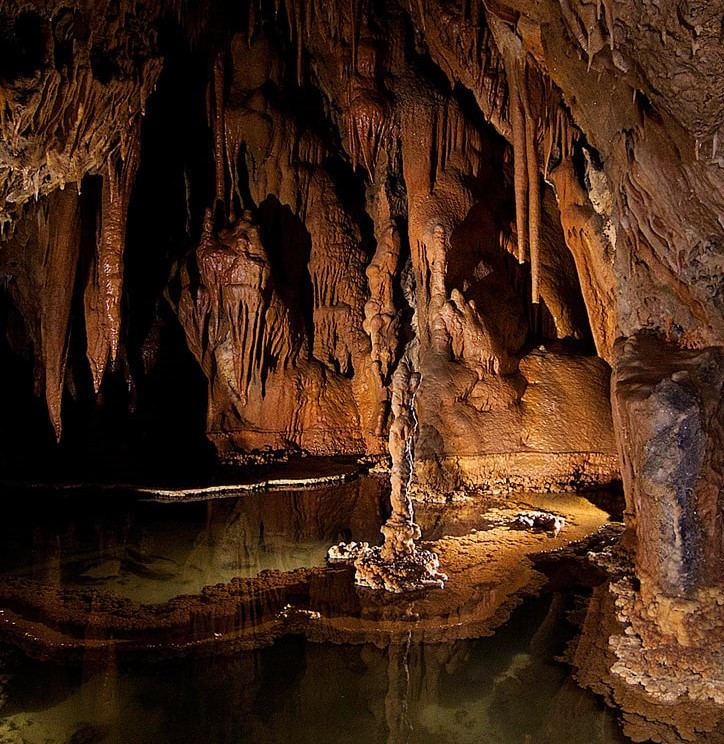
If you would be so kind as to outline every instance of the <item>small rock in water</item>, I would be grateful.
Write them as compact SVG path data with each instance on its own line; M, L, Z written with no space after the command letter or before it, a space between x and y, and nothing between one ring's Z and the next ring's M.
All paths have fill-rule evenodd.
M552 532L555 538L565 525L565 518L550 513L539 511L520 512L513 523L515 527L540 531Z
M338 562L353 561L357 559L361 554L369 549L369 544L366 542L359 543L355 542L347 543L340 542L340 543L329 548L327 555L327 560L331 562Z
M391 562L383 558L380 546L362 552L355 564L356 573L355 583L359 586L375 589L383 589L389 592L400 593L434 588L443 589L449 577L439 570L440 566L437 554L427 550L418 549L408 556L400 556L398 560Z

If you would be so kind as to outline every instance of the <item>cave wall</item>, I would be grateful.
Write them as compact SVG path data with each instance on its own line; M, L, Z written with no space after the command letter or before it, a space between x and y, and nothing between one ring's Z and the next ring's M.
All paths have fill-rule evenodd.
M45 393L56 438L61 439L66 358L73 325L82 334L94 392L100 395L106 369L121 375L131 390L153 356L155 324L147 323L148 337L128 343L133 317L123 318L123 305L144 304L123 264L126 226L135 191L147 191L145 170L156 113L143 123L147 97L160 79L163 97L174 52L163 39L164 26L175 22L184 45L206 60L206 89L189 85L189 104L207 109L209 166L193 173L183 153L183 186L170 171L168 192L177 194L177 213L160 210L172 235L183 220L187 230L167 258L168 284L154 289L172 308L208 384L206 432L223 460L259 449L299 449L315 454L378 454L384 451L391 373L404 353L423 374L418 480L445 491L470 483L491 488L504 484L543 488L610 481L618 474L607 394L607 367L592 355L589 317L553 190L539 175L537 146L527 148L524 179L530 193L530 221L521 222L519 158L512 157L504 59L483 19L445 7L443 20L458 25L468 47L453 46L442 22L429 39L416 12L393 4L341 5L210 4L207 17L173 5L135 9L111 2L103 16L58 4L43 15L19 8L6 12L6 50L12 57L30 18L38 45L26 71L7 78L7 125L25 133L26 142L7 141L7 170L29 169L44 149L55 169L36 168L34 185L6 202L9 277L24 260L31 275L44 239L32 200L51 194L75 172L76 190L92 189L83 229L98 236L56 260L76 281L66 286L54 348L45 353L38 323L52 279L39 278L30 293L11 280L8 294L32 341L36 390ZM83 134L85 106L104 111L104 139L90 142ZM560 111L546 133L550 146L570 146L570 128ZM75 101L61 86L84 75L88 89ZM18 89L31 89L38 115L29 121ZM83 292L83 317L71 321L73 296ZM455 70L470 62L480 69L461 83ZM60 96L45 93L48 75L60 78ZM56 114L62 105L80 111L77 123ZM61 55L62 44L75 34L78 51ZM52 222L52 199L39 210ZM52 252L39 271L52 275ZM78 165L80 143L92 154ZM129 118L115 114L125 104Z

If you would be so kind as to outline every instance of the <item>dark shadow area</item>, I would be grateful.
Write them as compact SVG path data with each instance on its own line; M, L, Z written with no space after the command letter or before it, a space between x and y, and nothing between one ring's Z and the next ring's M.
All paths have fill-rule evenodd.
M290 322L293 333L298 336L306 335L310 349L313 348L314 338L313 310L314 306L312 281L308 269L311 246L311 239L304 224L288 205L282 205L275 196L268 196L258 207L256 214L261 227L262 240L269 257L274 288L284 304L290 311Z
M32 10L19 14L14 20L6 13L0 14L0 80L10 83L21 77L30 76L43 67L47 63L49 43L48 23Z
M98 176L87 176L83 181L81 253L71 316L71 332L63 412L63 438L57 446L48 421L41 379L37 398L33 393L32 348L21 349L26 340L8 344L7 335L22 335L20 317L7 300L1 303L3 334L0 358L9 384L3 386L3 420L0 435L4 479L34 480L86 480L120 482L155 480L172 483L207 479L213 466L212 448L205 436L206 380L186 344L184 332L162 295L174 266L199 239L205 209L213 192L213 150L205 114L206 48L190 49L185 35L173 20L164 20L159 27L159 43L165 62L156 92L150 97L142 126L141 157L128 215L124 271L122 347L114 367L109 366L97 397L94 393L86 355L83 293L95 248L101 181Z

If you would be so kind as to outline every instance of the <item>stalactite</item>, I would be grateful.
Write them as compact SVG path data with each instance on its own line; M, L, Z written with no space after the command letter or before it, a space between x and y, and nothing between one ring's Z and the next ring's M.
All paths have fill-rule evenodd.
M303 49L304 19L304 11L305 3L300 0L292 0L294 25L294 32L296 44L296 73L297 85L301 88L303 81Z
M226 202L225 169L224 144L225 134L224 107L224 92L225 88L224 61L223 52L219 52L215 59L213 69L213 117L215 152L215 199L217 208L223 208Z
M373 179L379 148L383 145L388 129L388 114L386 101L379 89L375 75L377 60L377 50L372 40L360 40L357 51L357 71L350 77L347 90L348 110L345 115L347 130L348 147L353 166L356 170L361 155L363 163L371 179Z
M70 316L75 274L79 255L80 237L80 212L77 192L72 188L62 191L57 191L49 197L47 211L39 212L39 235L43 256L44 278L41 296L40 330L45 382L45 396L49 415L57 440L60 441L62 430L61 410L66 371L70 331Z
M131 191L140 155L140 116L131 125L131 131L128 136L126 156L123 160L118 150L109 157L107 171L103 177L100 217L100 225L93 271L85 290L85 311L87 344L87 357L91 368L94 390L98 392L108 361L115 362L120 344L122 287L123 281L123 256L125 245L126 222Z
M615 22L611 0L601 0L603 7L606 24L608 28L609 44L611 50L613 50L615 45L614 34L614 22Z
M230 220L234 221L236 217L235 208L235 197L243 209L244 207L242 193L239 181L238 164L243 138L243 134L239 129L238 122L225 116L224 146L226 157L226 163L229 179L229 203L228 208Z
M525 111L526 150L528 188L529 234L529 239L531 270L531 280L532 302L537 304L540 299L539 286L540 264L540 244L539 240L540 228L540 186L537 156L536 138L534 121L529 111Z
M547 181L548 177L555 139L556 125L551 123L549 119L544 130L543 140L544 162L544 177ZM556 112L556 118L559 116L558 112Z
M520 264L525 261L527 238L528 209L527 204L528 191L527 176L526 134L523 108L517 84L513 82L513 76L510 76L510 114L513 136L514 168L514 186L516 210L516 221L518 248L517 257Z
M449 148L449 129L450 129L448 120L449 116L449 105L443 105L441 112L442 116L441 128L438 131L439 136L437 144L437 149L439 157L438 160L440 171L444 171L446 166L447 159Z
M22 166L0 163L0 199L6 212L17 217L17 208L29 198L49 193L70 181L80 181L85 173L102 169L109 154L117 145L129 120L142 113L146 99L155 86L162 64L160 59L151 58L138 61L138 70L132 79L112 78L109 82L99 83L89 66L80 63L58 70L50 66L42 70L33 89L4 86L0 108L6 154L22 155Z
M418 7L420 18L421 25L424 33L426 30L424 1L424 0L417 0Z
M250 47L256 26L256 4L255 0L251 0L248 4L247 23L247 34L246 36L247 46Z
M374 257L366 269L370 298L364 306L365 318L363 326L371 341L371 357L374 363L378 365L381 378L386 381L392 369L397 347L400 322L394 299L394 280L399 262L401 249L399 232L394 224L390 224L382 231Z
M360 21L359 12L360 0L350 0L350 38L351 56L352 74L356 74L358 67L358 46Z

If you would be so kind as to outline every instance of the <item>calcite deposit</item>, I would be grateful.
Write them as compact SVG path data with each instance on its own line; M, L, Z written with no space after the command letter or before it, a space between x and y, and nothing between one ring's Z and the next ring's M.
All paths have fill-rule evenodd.
M390 478L391 486L390 500L392 513L381 529L385 541L378 547L371 547L366 543L333 546L327 555L331 561L354 561L355 583L359 586L399 593L435 587L442 588L449 577L440 570L439 557L429 550L420 548L416 545L422 534L419 526L414 520L414 513L409 491L413 465L414 441L417 425L415 409L415 396L420 384L420 375L412 370L404 358L395 371L392 382L391 422L389 436L389 451L391 462Z
M677 685L717 663L712 650L722 637L722 349L724 337L724 52L719 4L694 0L325 1L105 0L98 2L0 0L0 247L3 386L0 463L22 477L72 456L83 462L89 448L101 454L99 467L128 453L133 441L168 443L172 463L182 443L210 442L218 459L234 463L307 455L385 456L395 426L394 375L404 357L420 376L412 486L430 497L474 489L494 495L518 488L541 492L602 486L622 478L634 579L616 609L640 642L641 654L615 641L617 668L640 695L691 705L713 699L709 683Z

